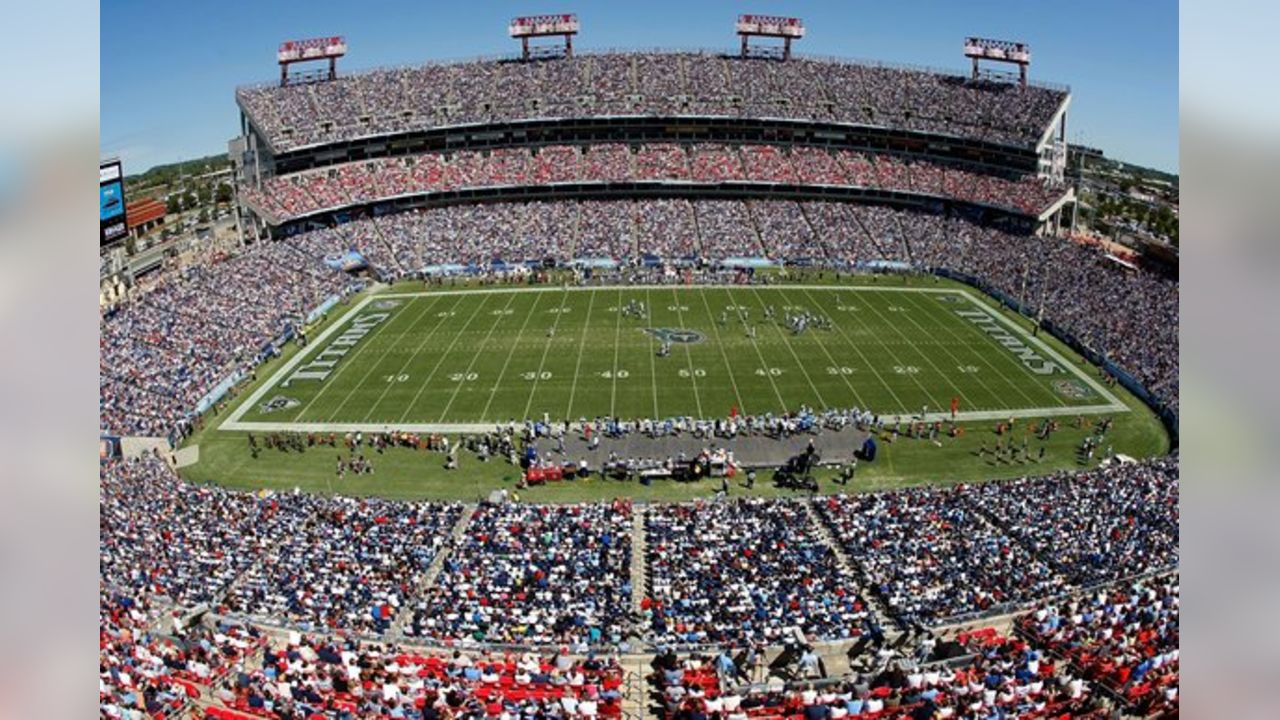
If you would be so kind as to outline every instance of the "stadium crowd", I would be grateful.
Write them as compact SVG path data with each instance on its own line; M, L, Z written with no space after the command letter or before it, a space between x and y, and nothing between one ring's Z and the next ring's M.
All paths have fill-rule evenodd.
M937 660L917 655L904 657L889 648L867 669L815 681L802 677L787 683L775 675L766 682L755 676L751 685L741 682L750 675L731 654L678 656L670 652L657 655L652 676L664 718L712 717L730 720L797 718L820 720L865 717L887 720L926 718L1100 718L1109 716L1088 683L1082 677L1048 658L1043 651L1019 638L1002 636L988 628L960 634L958 643L964 654L957 660Z
M315 496L299 492L255 494L184 484L158 456L106 463L101 474L100 574L105 585L134 597L155 596L185 607L205 605L225 613L311 630L346 630L372 636L386 632L399 617L405 636L444 642L593 645L618 645L630 626L632 508L626 502L566 505L481 504L454 541L446 541L462 513L460 505ZM811 503L859 572L847 578L801 501L750 498L650 507L644 516L650 584L641 598L643 636L659 643L775 642L786 628L797 627L814 637L833 639L859 635L870 608L860 593L873 590L893 615L908 624L933 625L941 620L1034 601L1178 566L1178 470L1176 456L1071 474L976 485L814 498ZM430 563L443 552L443 566L429 589L420 587Z
M1076 473L950 488L912 488L882 493L833 497L816 501L816 507L865 577L896 616L909 623L929 624L1121 580L1178 566L1178 468L1175 456Z
M374 135L415 131L450 125L500 122L531 118L633 115L764 117L874 125L1027 146L1038 141L1066 96L1065 91L1032 85L1024 87L920 70L801 58L781 62L727 57L717 53L604 52L533 63L504 63L488 60L387 69L345 76L334 81L281 87L275 84L238 89L237 102L276 152Z
M986 522L968 502L969 489L962 487L951 489L914 488L871 495L833 496L817 506L848 555L883 598L890 612L909 623L928 624L966 613L984 612L1006 603L1019 603L1060 593L1067 587L1064 578L1007 534Z
M702 143L686 147L671 144L551 146L536 149L514 148L381 158L269 178L259 187L244 186L240 196L279 223L315 213L380 200L427 193L506 186L538 186L560 182L591 183L665 181L701 183L742 182L852 186L875 190L927 194L989 205L1036 216L1061 197L1065 190L1031 176L1009 177L893 155L803 147L787 148L765 145L738 146Z
M215 385L233 373L251 368L270 345L290 328L299 328L309 312L327 297L347 291L352 279L325 266L321 256L305 254L289 243L269 243L232 257L219 255L161 277L100 314L100 428L108 433L165 436L188 415Z
M871 611L839 567L834 553L812 529L812 518L801 503L753 498L736 498L725 502L654 506L646 517L649 587L641 605L651 638L660 643L693 644L759 642L780 645L789 629L798 628L814 639L843 639L857 634Z
M293 532L275 538L270 553L248 568L223 597L220 605L227 613L273 619L279 624L310 630L350 630L372 635L386 632L424 576L462 512L459 504L421 502L413 503L335 496L317 504L307 521Z
M1113 692L1141 718L1161 714L1176 715L1178 711L1180 586L1178 575L1140 580L1102 589L1062 601L1044 603L1017 621L1018 628L1036 644L1067 660L1085 680L1100 684Z
M964 272L1025 305L1127 371L1156 397L1176 410L1178 401L1178 284L1152 272L1127 270L1095 248L1060 239L1019 236L954 217L880 207L818 202L746 201L664 200L506 203L450 206L362 219L254 246L236 257L217 256L144 284L122 303L102 312L100 402L102 429L109 433L162 436L184 425L200 399L233 372L249 370L288 328L295 327L325 298L350 289L352 278L325 265L324 258L357 249L383 279L414 276L426 268L472 266L488 269L494 261L570 263L575 258L604 258L626 263L648 257L717 259L762 256L851 269L884 260Z
M578 505L481 505L470 519L462 536L454 543L434 584L412 606L413 617L404 631L407 636L437 640L532 645L566 644L580 646L621 643L624 639L631 588L631 546L632 512L630 505L621 501L610 504Z

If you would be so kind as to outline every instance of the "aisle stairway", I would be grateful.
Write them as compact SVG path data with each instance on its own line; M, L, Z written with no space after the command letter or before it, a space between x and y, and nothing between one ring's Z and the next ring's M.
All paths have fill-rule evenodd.
M878 595L864 584L864 576L846 554L840 541L836 537L827 523L823 521L811 502L804 502L803 505L819 537L834 553L841 572L845 577L852 578L864 599L868 602L875 613L878 624L887 630L895 626L889 615L886 607Z
M432 563L424 574L421 581L411 594L409 600L423 595L426 590L431 587L442 570L450 550L462 537L478 506L473 504L468 504L463 507L461 515L441 549L434 558ZM401 636L404 627L411 619L413 614L407 607L401 609L389 631L389 635L393 637Z

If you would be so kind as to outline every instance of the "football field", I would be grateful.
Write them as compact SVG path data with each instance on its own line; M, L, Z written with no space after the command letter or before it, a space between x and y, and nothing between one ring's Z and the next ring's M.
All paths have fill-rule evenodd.
M372 294L336 311L342 314L283 365L222 423L221 430L357 430L465 431L489 429L494 423L531 419L728 417L735 407L741 415L858 407L886 416L949 413L953 397L964 420L1123 412L1128 408L1097 381L1094 369L1075 365L965 289L954 287L845 287L825 285L576 288L524 287Z

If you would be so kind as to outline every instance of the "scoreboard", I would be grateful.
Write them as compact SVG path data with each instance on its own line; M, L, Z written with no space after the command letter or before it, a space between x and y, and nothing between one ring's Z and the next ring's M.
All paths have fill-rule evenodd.
M114 243L129 234L125 208L124 183L121 163L118 159L100 163L100 182L99 186L100 214L100 247Z

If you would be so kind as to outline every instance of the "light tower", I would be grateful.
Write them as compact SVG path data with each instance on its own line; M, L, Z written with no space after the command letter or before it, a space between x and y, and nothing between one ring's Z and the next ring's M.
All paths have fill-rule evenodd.
M974 37L970 37L965 39L964 54L972 60L972 78L976 80L980 77L980 61L985 60L1019 65L1019 84L1026 88L1031 55L1029 45L1025 43Z
M579 32L580 24L575 13L517 17L511 20L508 30L510 38L520 38L522 46L522 58L527 61L531 56L530 39L538 37L559 36L564 37L564 57L572 57L573 36Z
M790 59L792 40L802 39L806 31L802 20L794 17L786 17L744 14L739 16L736 23L736 32L741 38L741 56L745 58L751 54L750 45L750 37L777 37L783 39L782 60Z
M332 80L337 78L336 65L337 59L344 56L347 50L345 39L342 35L284 42L280 44L277 55L280 67L282 87L288 84L289 76L289 68L293 63L328 60L328 72L327 79Z

